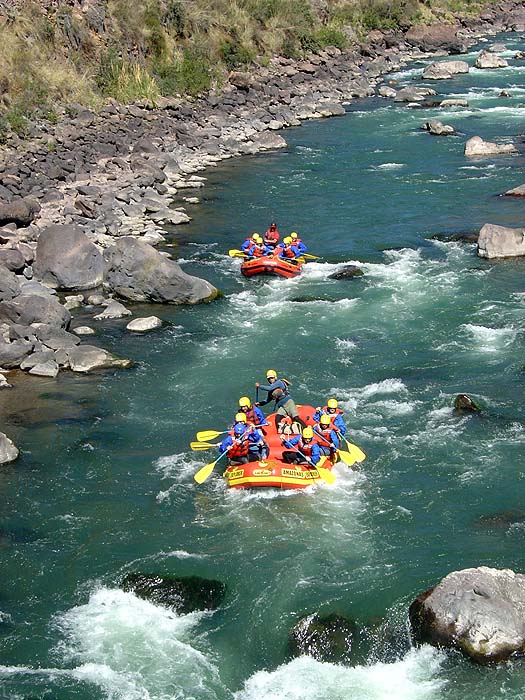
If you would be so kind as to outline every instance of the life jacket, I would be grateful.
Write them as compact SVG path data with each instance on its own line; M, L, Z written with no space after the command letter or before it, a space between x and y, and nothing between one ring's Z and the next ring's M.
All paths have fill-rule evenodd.
M330 426L329 426L331 430L337 430L337 429L334 422L338 415L342 415L343 411L338 408L337 408L335 413L330 413L328 412L328 408L329 407L325 406L322 409L322 414L326 415L330 417Z
M315 443L313 439L308 443L303 443L302 438L295 447L306 457L310 460L312 455L313 446Z
M263 235L263 239L266 244L274 246L276 245L280 237L280 233L276 229L272 230L268 229Z
M265 253L265 246L262 244L256 244L252 252L253 257L263 257Z
M231 458L242 457L247 455L249 450L249 443L247 435L248 431L238 438L233 434L232 430L230 434L233 440L233 444L227 448L228 457Z
M331 446L332 442L331 435L333 428L330 426L324 429L321 428L320 423L314 427L314 439L316 434L324 439L318 439L318 444L321 446L327 447Z
M256 416L254 407L252 405L252 407L243 411L245 413L248 426L250 428L254 427L257 423L257 416Z
M291 259L293 259L296 257L291 245L287 245L289 246L284 246L281 253L280 254L284 257Z

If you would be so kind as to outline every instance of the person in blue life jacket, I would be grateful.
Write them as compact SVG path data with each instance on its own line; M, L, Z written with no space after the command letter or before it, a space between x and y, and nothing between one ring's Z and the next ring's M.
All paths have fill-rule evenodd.
M258 233L254 233L244 241L241 246L241 251L248 255L252 256L255 248L257 244L257 239L259 235Z
M313 426L314 435L320 447L321 453L328 456L333 459L340 446L340 440L335 430L331 426L331 420L329 416L325 414L322 414L318 422Z
M281 243L276 247L274 253L276 256L289 262L293 262L300 255L299 251L292 243L291 237L285 237Z
M281 440L284 446L293 449L284 450L282 454L282 459L289 464L304 464L317 465L322 455L319 444L314 439L314 434L312 426L307 426L302 430L302 434L286 438L283 434Z
M292 245L298 249L300 255L306 253L308 249L306 245L299 236L297 232L291 232L290 237L292 240Z
M270 369L266 372L266 376L269 383L268 385L262 385L256 382L255 387L268 393L266 401L257 401L256 406L263 406L273 401L275 402L274 409L276 413L275 420L276 430L281 433L281 423L286 417L290 417L304 428L307 427L305 423L300 417L298 413L297 407L289 392L290 383L285 379L278 379L277 371Z
M250 446L250 452L258 452L258 459L266 459L269 454L269 447L264 437L264 426L270 425L260 408L252 403L249 397L244 396L239 399L238 406L239 406L236 418L243 412L246 417L246 421L247 425L253 428L260 436L260 440L258 444L254 444Z
M343 411L338 408L338 401L334 398L329 398L325 406L321 407L317 407L313 417L314 421L319 422L322 415L328 415L331 420L331 427L339 434L343 436L347 433L347 428L343 416Z
M226 452L229 460L230 465L235 466L245 464L250 461L256 461L260 458L258 446L260 442L260 436L252 427L247 425L246 421L246 417L244 413L238 413L235 417L235 422L232 428L226 437L218 446L219 451L221 455ZM257 455L251 448L257 445Z

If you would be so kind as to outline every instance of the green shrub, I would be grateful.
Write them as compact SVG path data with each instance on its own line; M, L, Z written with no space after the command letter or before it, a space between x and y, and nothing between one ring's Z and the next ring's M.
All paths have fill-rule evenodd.
M237 67L251 63L254 57L254 53L238 41L231 39L222 43L219 48L220 55L229 70L233 70Z
M347 43L346 35L339 29L332 26L327 26L320 29L315 33L322 49L327 46L335 46L342 50L346 47Z
M161 95L188 94L194 96L201 94L209 90L212 81L215 76L211 61L207 52L201 47L184 49L181 59L169 62L157 63L154 68Z

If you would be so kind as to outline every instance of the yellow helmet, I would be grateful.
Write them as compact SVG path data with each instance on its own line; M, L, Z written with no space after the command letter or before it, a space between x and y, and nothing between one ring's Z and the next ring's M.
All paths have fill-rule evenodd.
M266 376L268 379L271 378L277 379L277 375L278 376L276 371L272 369L268 369L266 373Z
M288 236L284 238L283 241L284 244L288 244L288 245L292 243L292 238L289 236Z
M296 232L291 232L290 235L290 237L294 240L298 238L298 233Z
M238 404L240 408L245 407L250 408L251 406L251 399L250 401L249 397L241 397L239 400Z
M329 415L323 414L320 418L320 424L325 425L329 425L331 421L331 419Z
M235 422L237 423L241 422L246 423L246 417L245 413L241 412L240 412L235 415Z
M314 434L313 432L313 428L310 426L308 426L304 428L302 432L302 437L305 438L313 438Z
M336 399L334 398L330 398L327 402L327 407L330 408L336 408L338 407L338 403Z
M254 232L253 234L252 232L251 238L255 239L260 235L256 232Z
M251 237L257 242L261 242L263 241L262 237L258 234L255 234Z

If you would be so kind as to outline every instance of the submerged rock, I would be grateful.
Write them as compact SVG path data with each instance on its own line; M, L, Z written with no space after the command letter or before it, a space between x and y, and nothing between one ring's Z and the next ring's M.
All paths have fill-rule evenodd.
M342 280L347 279L351 279L357 277L365 275L362 269L354 265L346 265L335 272L329 275L328 274L328 279Z
M70 367L72 371L85 373L96 369L117 368L129 368L132 364L132 360L120 359L103 349L89 345L79 345L79 346L66 350Z
M492 52L488 51L482 51L476 59L475 63L475 67L479 69L495 69L508 67L508 62L503 58L496 55Z
M443 79L447 79L457 74L468 73L469 71L469 65L466 61L456 60L435 62L426 67L423 72L422 77L425 79L439 80Z
M465 394L460 394L455 397L454 402L454 410L457 412L470 412L477 413L481 411L480 407L478 405L469 395Z
M525 524L525 512L519 511L505 511L503 512L479 517L475 523L478 528L505 530L509 529L515 525L521 525Z
M132 592L139 597L149 600L153 603L174 609L181 614L187 614L194 611L203 610L214 610L222 603L226 590L225 584L216 580L210 580L194 576L190 577L176 577L163 575L143 574L128 574L121 583L123 590Z
M455 133L455 129L450 125L445 125L440 121L431 119L424 123L421 128L427 131L433 135L450 135Z
M17 459L19 455L19 451L12 441L7 437L4 433L0 432L0 464L5 464L13 461Z
M523 184L505 192L504 195L505 196L521 197L525 197L525 184Z
M435 646L460 650L476 662L485 664L504 661L516 654L525 653L525 626L524 621L525 599L525 576L508 569L501 570L485 567L478 567L450 573L439 584L423 593L410 605L409 616L413 639L418 643L429 643Z
M289 634L289 650L292 656L308 655L319 661L335 663L350 663L351 655L357 633L357 628L354 622L337 614L321 615L315 613L301 619L294 627Z

